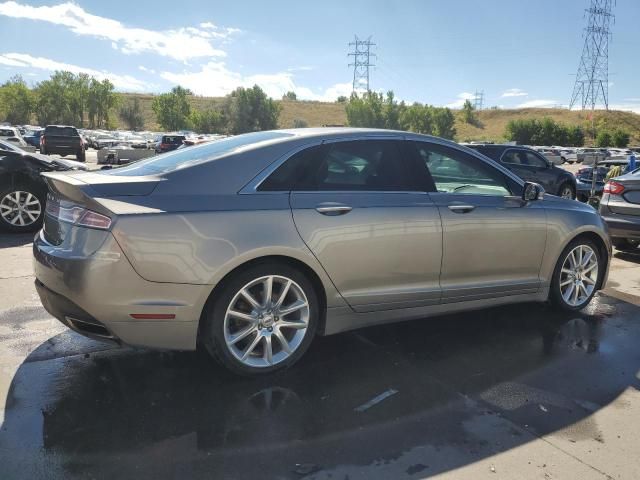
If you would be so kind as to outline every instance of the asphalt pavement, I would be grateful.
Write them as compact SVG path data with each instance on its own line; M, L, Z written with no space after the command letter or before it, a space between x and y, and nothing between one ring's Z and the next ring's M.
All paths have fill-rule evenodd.
M285 372L257 380L235 377L198 352L161 352L117 347L86 339L53 320L41 307L34 288L31 266L31 236L0 235L0 480L89 478L126 479L242 479L246 478L311 479L439 478L456 479L640 479L640 348L640 254L615 253L608 286L584 311L574 314L560 313L545 305L525 304L383 326L317 339L300 363Z

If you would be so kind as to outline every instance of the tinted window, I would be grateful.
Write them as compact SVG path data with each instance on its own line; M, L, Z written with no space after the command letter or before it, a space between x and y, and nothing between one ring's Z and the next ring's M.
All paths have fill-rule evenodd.
M526 152L527 164L530 166L538 167L543 168L547 168L548 164L546 160L531 152Z
M423 167L428 170L438 192L445 193L467 194L503 196L511 194L505 177L497 170L470 155L448 148L417 141L416 147Z
M526 152L519 150L510 150L505 152L501 158L501 162L512 165L528 165L527 157Z
M45 135L73 136L78 136L78 133L76 129L72 127L48 126L47 126L45 130Z
M260 186L259 190L287 190L310 191L339 190L369 190L378 191L409 190L410 188L405 161L400 153L398 142L382 140L364 140L332 143L309 149L293 156L279 168Z
M0 136L6 136L4 137L11 136L15 136L15 132L13 130L9 129L0 129Z
M207 162L234 152L246 146L280 138L291 137L292 134L274 131L252 133L231 137L186 149L175 150L172 152L142 160L131 165L110 170L99 171L101 174L112 175L141 176L167 173L179 169Z
M183 136L163 136L162 139L162 143L175 145L176 144L182 144L183 140L187 137Z

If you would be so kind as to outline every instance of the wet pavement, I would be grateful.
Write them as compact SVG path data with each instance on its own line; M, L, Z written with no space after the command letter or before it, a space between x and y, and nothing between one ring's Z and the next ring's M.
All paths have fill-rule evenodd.
M29 239L0 237L0 273L0 479L99 478L174 479L193 478L298 478L328 479L423 478L441 475L447 478L640 478L640 379L640 298L634 295L640 258L616 258L612 274L612 288L597 296L588 308L576 314L559 313L544 305L526 304L384 326L317 339L298 365L285 372L257 380L232 376L198 352L159 352L114 347L83 338L49 318L34 296L29 269Z

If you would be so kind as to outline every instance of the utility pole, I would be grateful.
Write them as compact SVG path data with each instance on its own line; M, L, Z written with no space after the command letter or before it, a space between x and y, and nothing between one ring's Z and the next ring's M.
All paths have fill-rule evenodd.
M590 7L585 11L588 17L584 35L584 43L570 104L570 110L577 104L581 105L582 110L588 109L595 110L596 105L601 102L607 111L609 103L608 98L609 77L608 66L608 53L611 36L610 26L614 16L611 12L616 0L590 0Z
M474 108L477 112L478 111L483 109L484 97L484 91L480 91L480 93L477 89L473 98L474 102Z
M353 57L353 63L349 63L349 67L353 67L353 81L352 92L354 93L370 91L370 74L369 67L376 66L370 61L377 56L371 52L371 47L377 45L371 41L371 35L365 40L360 40L356 35L354 41L347 44L354 49L348 53L348 57Z

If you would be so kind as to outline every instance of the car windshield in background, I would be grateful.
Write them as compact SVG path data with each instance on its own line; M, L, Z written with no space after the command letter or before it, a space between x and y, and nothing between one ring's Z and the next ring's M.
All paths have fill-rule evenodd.
M240 148L256 143L293 136L289 133L269 131L265 132L258 132L240 135L202 145L179 150L147 159L128 166L111 170L105 170L100 173L113 175L136 176L155 175L169 172L215 159L231 153Z
M184 141L186 137L184 136L163 136L162 141L162 143L170 144L174 145L176 144L180 144Z
M69 136L77 136L78 134L75 128L70 127L47 126L44 134L52 135Z

